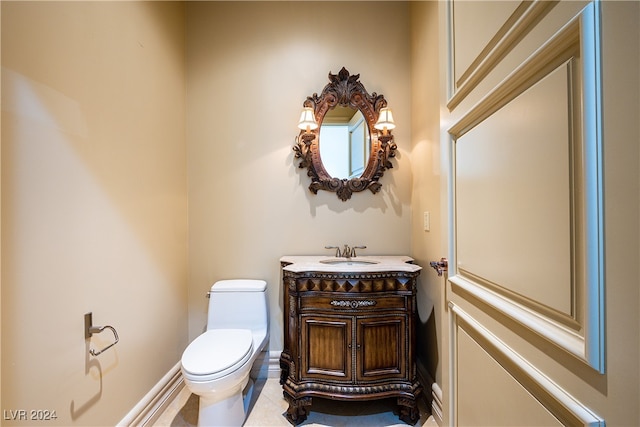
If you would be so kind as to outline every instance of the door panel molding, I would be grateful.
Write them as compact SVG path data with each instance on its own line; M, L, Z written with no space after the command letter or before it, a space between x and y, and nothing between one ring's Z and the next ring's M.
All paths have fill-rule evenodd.
M455 83L454 92L447 104L448 110L452 110L485 78L519 41L531 30L532 26L546 14L556 5L558 1L537 0L533 1L523 1L515 10L485 47ZM450 5L452 8L453 1Z
M574 193L580 193L580 187L572 184L571 176L573 159L570 152L576 143L570 137L570 129L576 121L570 109L573 90L570 75L570 63L565 63L456 141L456 159L458 174L456 178L456 197L458 204L456 223L459 234L457 241L458 273L538 311L579 329L579 311L576 307L576 281L573 272L573 224L577 219L571 209Z
M448 130L456 139L461 137L480 123L496 112L561 65L580 55L581 21L581 14L565 26L553 37L542 46L526 61L517 68L502 82L461 118Z
M458 425L457 402L457 396L459 356L458 340L460 331L463 331L515 380L522 387L551 414L564 425L600 426L604 427L605 423L603 419L544 374L513 349L508 346L459 306L450 301L449 310L450 338L449 342L450 388L449 392L450 404L450 421L453 426Z
M509 292L509 287L474 274L458 267L456 249L451 257L450 276L451 290L471 295L568 352L576 356L601 373L605 372L604 353L604 273L602 175L602 137L600 55L600 33L599 4L591 3L543 45L524 63L453 125L449 130L452 146L452 185L454 209L456 208L456 146L459 139L549 75L564 65L568 71L567 88L570 107L569 122L570 177L569 181L570 203L571 297L571 308L570 312L558 311L541 301ZM453 247L458 246L454 224Z
M453 291L469 300L468 295L476 298L533 332L554 343L566 351L581 359L585 357L585 342L582 336L569 328L564 327L548 318L508 298L502 296L495 292L467 279L462 274L449 278Z

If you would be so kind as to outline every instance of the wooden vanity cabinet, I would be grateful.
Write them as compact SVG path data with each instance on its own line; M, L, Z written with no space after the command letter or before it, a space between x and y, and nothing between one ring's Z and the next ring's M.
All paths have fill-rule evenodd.
M289 406L286 416L295 426L307 418L314 396L342 400L368 400L395 397L399 406L399 418L410 424L415 424L419 418L416 396L422 391L416 375L415 356L416 278L420 271L394 271L362 273L293 272L283 269L284 348L280 359L282 387Z

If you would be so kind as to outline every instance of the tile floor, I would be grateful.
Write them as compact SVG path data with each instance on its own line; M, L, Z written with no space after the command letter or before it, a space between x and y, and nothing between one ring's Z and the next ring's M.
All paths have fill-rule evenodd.
M369 427L408 427L393 412L395 405L395 399L379 400L368 402L350 402L336 401L314 398L312 409L307 419L299 426L330 427L356 426ZM277 378L269 378L256 381L254 392L245 427L269 427L273 426L292 427L284 415L288 406L282 395L282 389ZM154 427L189 427L197 425L198 397L190 393L185 386L179 394L155 423ZM416 425L424 427L437 427L437 423L427 410L422 398L419 402L421 418Z

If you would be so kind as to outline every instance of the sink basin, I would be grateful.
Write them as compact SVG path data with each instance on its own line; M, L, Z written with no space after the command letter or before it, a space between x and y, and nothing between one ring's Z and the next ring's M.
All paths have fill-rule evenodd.
M333 258L329 259L323 259L319 261L320 263L334 265L364 265L377 264L380 262L376 260L364 259Z

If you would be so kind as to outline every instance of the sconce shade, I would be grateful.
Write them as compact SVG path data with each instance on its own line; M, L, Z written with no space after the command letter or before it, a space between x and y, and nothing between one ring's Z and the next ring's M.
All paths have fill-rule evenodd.
M316 122L313 108L309 107L305 107L302 112L300 118L298 125L298 129L299 128L307 131L319 128L318 127L318 123Z
M390 109L385 107L381 109L379 114L378 121L374 124L374 128L380 130L384 131L393 129L396 127L394 122L392 113Z

